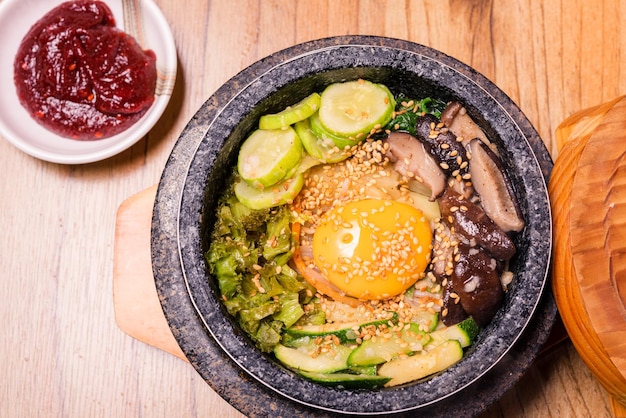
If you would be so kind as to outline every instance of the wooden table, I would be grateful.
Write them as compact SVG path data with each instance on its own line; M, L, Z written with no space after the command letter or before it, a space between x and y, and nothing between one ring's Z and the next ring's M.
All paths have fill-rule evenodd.
M17 150L5 140L0 140L0 217L1 221L0 262L3 301L0 305L0 321L5 325L0 344L0 417L163 417L238 417L242 415L212 391L187 362L124 334L115 323L112 293L114 239L117 208L125 199L157 183L165 162L181 130L200 105L226 80L259 58L299 42L333 35L368 34L402 38L434 47L470 65L500 86L521 107L551 150L555 128L571 113L613 98L626 92L626 27L626 1L541 1L523 0L495 1L304 0L300 1L196 0L156 0L172 27L179 55L179 74L172 101L159 123L146 137L130 149L108 160L86 165L66 166L39 161ZM591 374L569 342L564 342L540 358L518 385L484 413L484 417L526 416L537 417L605 417L611 415L607 395Z

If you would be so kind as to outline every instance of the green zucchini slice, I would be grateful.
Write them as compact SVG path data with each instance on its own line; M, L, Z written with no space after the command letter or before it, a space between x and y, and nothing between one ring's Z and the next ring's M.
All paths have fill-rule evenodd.
M333 135L346 138L365 139L373 129L379 129L383 127L392 119L395 106L394 97L387 87L364 80L357 80L341 83L335 83L328 86L322 93L319 113L319 120L324 128Z
M320 106L321 98L318 93L313 93L296 104L288 107L279 113L263 115L259 121L259 128L266 130L284 129L298 122L309 118L313 113L317 112Z
M239 152L237 168L242 179L246 181L249 185L258 189L263 189L274 185L279 182L300 163L303 153L303 149L301 141L293 128L273 130L256 130L244 141Z

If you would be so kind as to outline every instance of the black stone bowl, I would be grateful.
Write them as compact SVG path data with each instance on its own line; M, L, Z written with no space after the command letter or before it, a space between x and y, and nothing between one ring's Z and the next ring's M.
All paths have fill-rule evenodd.
M381 37L347 36L308 42L276 53L250 66L223 85L201 108L183 131L170 156L160 182L154 209L152 232L153 270L160 299L174 336L196 370L219 394L246 415L271 416L316 415L413 415L417 412L437 415L453 413L459 416L473 415L481 411L517 381L530 365L547 336L556 316L554 302L546 284L551 254L551 215L546 185L552 162L540 138L528 120L510 99L491 82L471 68L435 50L409 42ZM216 204L243 140L256 126L261 115L276 112L331 83L362 78L387 85L393 93L414 97L434 96L447 100L459 100L498 148L515 186L527 226L515 239L518 251L510 266L516 275L503 306L460 362L443 372L427 379L397 387L372 390L348 390L324 387L301 378L258 350L224 310L215 279L209 275L203 255L208 248Z

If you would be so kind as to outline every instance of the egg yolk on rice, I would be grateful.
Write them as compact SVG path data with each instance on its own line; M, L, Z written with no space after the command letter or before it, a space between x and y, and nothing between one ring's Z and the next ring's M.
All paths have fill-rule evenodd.
M338 163L314 167L305 177L305 185L291 206L297 220L294 224L299 244L294 256L295 267L320 293L353 306L364 300L385 300L398 296L423 277L430 262L432 247L432 221L440 216L438 202L429 201L427 195L412 190L408 181L390 167L384 157L384 144L377 141L367 141L359 145L353 157Z
M432 236L430 226L422 211L410 205L389 200L364 199L337 206L324 214L314 234L312 247L315 264L325 277L347 295L361 299L372 300L386 299L398 295L424 276L424 272L430 261L430 247Z

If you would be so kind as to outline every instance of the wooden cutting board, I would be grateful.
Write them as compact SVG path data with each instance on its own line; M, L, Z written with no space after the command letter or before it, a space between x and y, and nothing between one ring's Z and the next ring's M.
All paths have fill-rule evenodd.
M564 324L575 347L589 368L612 397L614 416L626 416L626 95L605 104L578 113L565 120L556 131L556 141L559 151L549 184L554 223L555 246L552 283L556 301Z
M155 185L125 200L118 209L116 220L116 230L114 250L113 293L115 316L118 327L132 337L166 351L186 361L187 360L171 332L161 308L153 277L151 265L150 238L152 212L157 186Z

